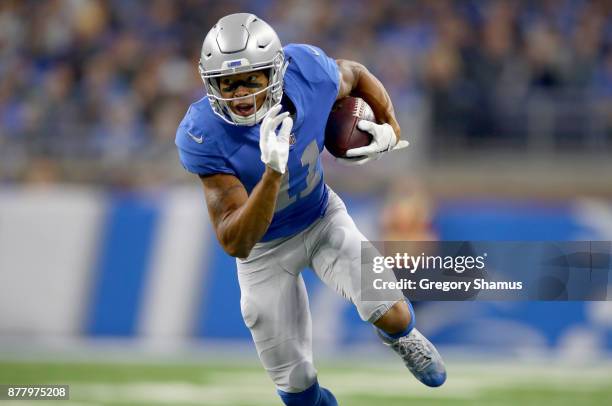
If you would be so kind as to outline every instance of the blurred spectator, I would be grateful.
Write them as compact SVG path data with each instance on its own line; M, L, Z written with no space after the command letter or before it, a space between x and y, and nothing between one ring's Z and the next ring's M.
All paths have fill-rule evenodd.
M413 181L408 181L402 180L393 184L382 211L381 218L381 239L385 241L414 241L418 242L431 241L437 241L438 237L437 233L432 226L432 219L435 208L431 197L422 186Z

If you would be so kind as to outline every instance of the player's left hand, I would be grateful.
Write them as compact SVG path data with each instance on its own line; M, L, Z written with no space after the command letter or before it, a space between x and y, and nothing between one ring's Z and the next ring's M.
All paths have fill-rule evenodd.
M397 141L397 137L391 125L387 123L381 124L377 124L371 121L364 120L360 120L357 125L360 130L369 132L373 137L371 143L366 146L351 149L346 152L347 158L337 158L337 160L349 165L361 165L370 161L380 159L383 153L394 150L404 149L409 145L408 141L404 140Z

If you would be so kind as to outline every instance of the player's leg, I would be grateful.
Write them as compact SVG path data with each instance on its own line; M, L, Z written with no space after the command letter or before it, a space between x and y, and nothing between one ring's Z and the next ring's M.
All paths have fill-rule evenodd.
M408 301L398 301L384 314L375 322L373 324L379 329L390 337L398 337L406 334L414 327L415 321L414 312L411 303Z
M376 292L372 286L361 286L362 261L371 269L367 263L373 263L373 258L362 258L361 242L366 240L349 216L341 199L330 190L330 202L325 216L307 235L306 243L311 261L311 265L319 277L328 285L355 304L362 319L373 324L383 341L397 352L415 377L428 386L439 386L446 380L446 374L443 361L433 345L414 328L415 321L414 312L410 303L398 291L386 292L380 300L361 300L362 297L380 297L380 292ZM376 276L385 279L394 280L393 273L389 270Z
M299 271L306 265L304 248L300 238L292 238L279 243L270 243L258 244L246 260L237 260L238 274L241 291L241 310L245 323L250 330L261 362L276 386L278 393L285 405L296 406L306 405L327 406L336 406L337 402L331 393L317 384L317 373L313 365L311 333L311 320L306 289Z

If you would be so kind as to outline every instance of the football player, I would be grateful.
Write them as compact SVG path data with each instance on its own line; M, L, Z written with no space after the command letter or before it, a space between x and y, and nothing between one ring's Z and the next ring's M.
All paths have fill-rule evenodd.
M378 301L361 301L361 241L366 240L355 225L341 200L324 182L320 155L323 149L326 121L335 101L349 95L361 96L372 108L378 122L359 121L358 126L373 136L371 145L347 151L347 162L361 164L380 157L385 152L405 147L389 96L380 82L361 64L345 60L333 60L316 46L291 44L283 47L275 31L254 14L239 13L225 16L210 30L203 42L199 71L206 89L206 97L192 104L177 129L176 142L183 167L201 178L210 217L220 243L228 254L236 258L243 320L250 330L261 362L276 386L278 393L285 405L336 405L337 401L329 390L319 386L311 349L311 322L307 295L301 270L309 266L323 282L354 304L363 320L373 324L384 343L397 352L411 372L423 383L434 388L446 380L445 366L434 346L414 328L415 319L411 304L398 292Z

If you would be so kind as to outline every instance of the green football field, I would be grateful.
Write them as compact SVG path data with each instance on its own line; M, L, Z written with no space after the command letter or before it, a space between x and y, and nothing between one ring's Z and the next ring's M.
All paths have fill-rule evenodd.
M379 363L324 363L318 366L321 384L332 388L341 406L458 405L612 405L612 365L571 366L552 363L510 364L497 361L489 363L470 364L448 362L449 379L442 388L429 389L416 382L407 371L399 366L384 366ZM191 361L187 363L61 362L0 362L0 384L70 384L71 401L0 401L0 405L14 405L19 406L53 404L84 405L164 405L265 406L281 405L266 375L256 364L241 366L236 363L199 363Z

